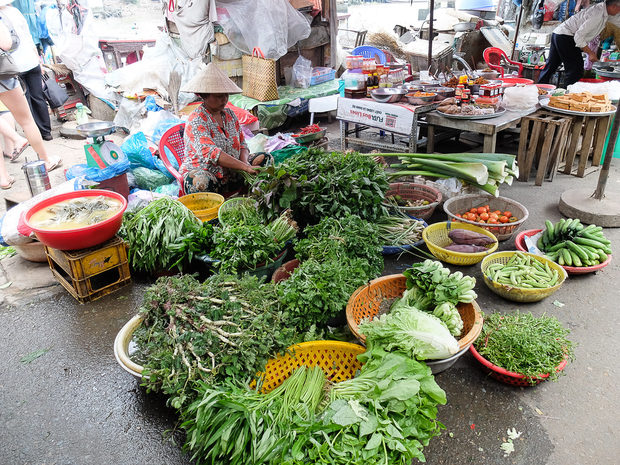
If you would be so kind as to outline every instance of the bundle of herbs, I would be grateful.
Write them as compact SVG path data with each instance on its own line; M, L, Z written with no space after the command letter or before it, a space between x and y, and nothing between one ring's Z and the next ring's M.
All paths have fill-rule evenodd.
M177 200L167 197L163 197L153 201L142 209L134 213L127 214L124 218L121 236L129 243L129 260L133 270L150 273L168 270L176 266L181 270L184 264L191 260L194 255L208 254L213 246L212 238L213 234L213 229L211 225L203 224L193 213Z
M198 396L196 401L183 410L182 415L184 420L182 427L188 432L185 448L192 453L192 459L200 463L225 463L231 465L279 464L284 456L290 449L295 438L293 427L297 422L313 422L319 405L325 397L324 387L326 382L325 374L320 367L308 368L303 366L298 368L279 386L266 394L253 390L246 384L231 381L215 387L202 383L198 388Z
M350 214L356 214L367 221L374 221L387 213L382 203L389 186L384 168L372 159L356 153L326 152L320 150L312 149L287 160L277 167L271 166L262 170L256 176L246 175L246 180L250 185L250 192L260 208L268 218L276 218L284 209L291 208L295 218L301 225L316 224L324 217L340 218Z
M275 287L270 284L260 284L257 278L246 276L240 279L236 277L217 274L202 283L190 276L160 278L146 293L140 313L145 319L133 335L139 349L135 360L144 365L143 380L148 390L160 391L170 396L171 405L178 408L192 398L194 385L201 380L210 385L231 378L244 379L252 377L263 368L268 360L295 342L296 332L280 310Z
M355 215L349 215L341 219L323 218L319 224L305 228L306 238L299 241L295 248L297 257L301 263L289 278L278 286L280 299L293 321L303 330L315 325L321 328L329 323L336 324L333 320L343 313L350 296L357 288L380 274L384 268L376 225L362 219Z
M285 211L281 215L268 225L246 223L221 225L215 228L213 241L215 245L211 256L220 261L219 266L220 271L226 273L239 273L245 270L254 269L262 264L271 263L284 249L287 242L295 237L297 232L297 225L292 219L289 211Z
M556 317L544 315L536 317L530 313L521 313L517 311L511 314L505 314L495 313L484 316L484 323L480 337L474 343L476 350L487 360L497 366L511 372L518 373L530 378L548 374L550 380L557 380L560 374L556 369L564 359L574 360L574 348L572 343L567 337L570 331L564 328ZM536 384L535 380L531 379L532 384Z

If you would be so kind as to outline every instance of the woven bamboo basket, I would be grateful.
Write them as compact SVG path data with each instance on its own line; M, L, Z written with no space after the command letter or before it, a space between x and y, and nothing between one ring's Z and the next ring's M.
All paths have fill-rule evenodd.
M525 206L511 199L504 197L496 197L489 195L471 194L451 198L444 203L443 208L450 220L478 226L491 232L500 241L508 240L517 230L528 219L529 213ZM480 223L464 219L456 216L458 214L462 214L475 207L478 208L489 204L490 210L510 211L518 220L511 223L492 224Z
M487 255L495 251L498 247L497 241L487 246L487 252L465 253L452 251L443 248L453 243L448 236L450 229L464 229L474 231L483 234L492 239L496 238L493 234L477 226L463 223L451 222L433 223L423 230L423 239L431 253L438 259L451 264L462 266L466 266L475 264L479 262Z
M484 258L481 264L481 268L485 284L495 293L508 300L519 302L536 302L542 300L556 292L562 285L567 277L567 272L559 265L547 258L525 252L506 251L493 253ZM546 263L552 270L556 270L560 277L558 283L554 286L542 289L538 288L525 288L509 286L493 281L487 276L486 272L489 266L495 263L500 263L505 264L517 253L521 253L528 256L544 265Z
M371 320L375 317L389 310L389 306L394 299L402 297L403 293L406 289L406 277L402 274L395 274L381 277L371 281L366 285L359 288L353 293L348 302L346 309L346 315L347 323L352 333L364 344L366 337L359 332L359 324L364 319ZM479 305L475 301L471 303L459 303L457 308L463 321L463 328L461 337L458 341L460 351L473 343L481 332L483 321Z
M440 191L433 187L421 184L405 182L399 183L391 183L385 196L398 195L407 200L413 201L418 200L425 200L429 202L428 205L413 207L403 207L384 202L386 207L395 209L423 220L430 218L437 206L441 203L442 195Z

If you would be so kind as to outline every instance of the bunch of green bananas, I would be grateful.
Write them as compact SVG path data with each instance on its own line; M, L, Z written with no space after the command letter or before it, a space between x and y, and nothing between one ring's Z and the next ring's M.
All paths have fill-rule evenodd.
M538 248L545 253L547 257L561 265L580 267L585 266L592 266L604 262L612 252L610 246L611 242L605 238L602 232L603 228L595 225L584 226L579 219L563 219L554 225L549 220L545 221L546 229L538 240Z

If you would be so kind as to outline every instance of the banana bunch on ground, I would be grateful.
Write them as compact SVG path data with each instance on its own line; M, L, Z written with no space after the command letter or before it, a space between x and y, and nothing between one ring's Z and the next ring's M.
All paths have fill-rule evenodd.
M584 226L579 219L563 219L554 225L549 220L545 221L546 228L537 243L538 248L546 254L546 256L560 265L579 267L596 265L605 261L612 252L610 246L611 242L601 233L603 228L595 225Z

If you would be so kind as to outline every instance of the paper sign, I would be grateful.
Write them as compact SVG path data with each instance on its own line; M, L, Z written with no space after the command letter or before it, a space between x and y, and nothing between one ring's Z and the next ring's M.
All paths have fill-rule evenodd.
M538 249L537 245L538 239L542 236L543 232L542 231L532 236L525 236L524 238L526 247L528 252L539 256L543 256L545 255L542 251Z
M414 113L412 110L396 104L387 104L366 100L342 98L338 98L337 118L349 122L368 125L374 128L383 129L392 132L405 135L410 135L413 123Z

